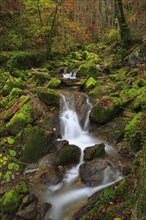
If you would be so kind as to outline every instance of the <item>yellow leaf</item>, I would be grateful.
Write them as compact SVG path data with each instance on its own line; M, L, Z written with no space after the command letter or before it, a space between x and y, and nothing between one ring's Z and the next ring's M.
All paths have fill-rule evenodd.
M3 160L7 161L8 159L9 158L4 156L3 159Z
M0 172L0 178L2 176L2 172Z
M7 162L8 161L3 161L3 165L5 165Z
M0 157L2 157L2 154L0 154Z
M123 220L121 218L117 217L115 218L113 219L115 220Z

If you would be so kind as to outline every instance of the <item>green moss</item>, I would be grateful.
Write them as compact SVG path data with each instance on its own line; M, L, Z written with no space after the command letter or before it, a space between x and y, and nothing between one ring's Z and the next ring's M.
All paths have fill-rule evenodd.
M0 69L0 89L2 89L6 82L11 76L9 72L4 71Z
M126 140L130 142L132 146L135 150L140 150L141 148L141 134L142 130L141 132L142 117L142 113L141 112L137 114L136 114L134 118L126 125L125 130L125 136Z
M34 114L32 106L29 104L25 104L12 118L7 124L6 126L9 131L13 134L16 135L18 133L30 123L32 123L34 120L33 115L34 117L33 112Z
M96 85L96 80L92 77L91 77L86 81L85 85L85 89L89 90L95 87Z
M115 41L119 41L120 37L119 30L117 29L111 29L109 33L107 39L109 44L110 43L115 42Z
M17 183L15 187L16 192L18 193L22 193L23 194L28 193L28 188L27 184L23 181L21 181Z
M46 87L49 88L53 88L51 89L55 88L58 88L60 86L61 82L60 80L56 78L52 78L48 83Z
M22 139L24 143L23 150L23 159L24 161L29 163L34 161L42 155L47 151L47 134L44 129L36 127L35 128L31 127L27 127L29 128L25 128L22 135Z
M81 78L83 78L89 76L94 78L95 79L98 77L100 73L99 72L96 66L96 65L91 62L86 62L88 63L83 64L78 68L77 72L77 76Z
M86 61L91 61L95 64L99 64L101 61L101 57L100 59L99 55L95 54L96 53L84 51L82 55L83 59L88 60Z
M48 105L49 106L54 106L58 107L60 102L60 99L58 93L51 89L48 89L43 87L39 87L34 89L33 88L33 92L37 94L41 101Z
M144 109L142 110L146 109L146 97L145 99L146 95L146 87L142 87L144 88L140 89L140 93L142 93L136 97L133 102L131 107L133 107L131 108L137 111L140 110Z
M15 87L16 88L24 89L24 83L22 79L20 78L10 77L12 78L10 78L7 80L5 85L2 90L2 94L5 96L7 96L10 92L12 89L13 88Z
M2 212L7 213L12 213L18 208L19 204L20 198L17 192L13 190L9 190L11 191L6 192L0 201L1 209Z
M9 95L12 96L16 96L14 97L24 95L27 93L25 91L19 88L13 88L10 93Z
M72 58L76 60L82 61L83 60L82 56L82 53L78 52L73 52L72 54Z

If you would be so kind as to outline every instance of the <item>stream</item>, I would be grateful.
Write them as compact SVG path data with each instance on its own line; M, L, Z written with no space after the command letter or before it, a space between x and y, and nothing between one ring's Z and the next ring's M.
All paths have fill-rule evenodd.
M79 172L80 164L84 163L83 156L83 152L86 147L93 146L96 144L101 144L99 143L104 142L98 138L93 136L89 131L89 122L90 124L89 116L92 106L87 97L86 100L86 111L84 111L85 116L84 117L84 121L81 126L78 114L76 111L75 100L75 96L73 99L72 94L68 95L61 95L60 123L61 127L61 138L57 141L68 140L69 144L73 144L79 147L81 151L80 162L75 166L67 170L63 178L62 182L56 185L49 186L47 190L44 193L44 201L52 204L51 212L50 210L49 214L48 219L55 220L71 220L70 213L74 208L76 211L76 205L80 203L85 200L94 193L122 179L118 170L111 175L110 167L107 167L104 172L104 177L101 185L98 185L94 187L90 187L85 185L80 181ZM106 143L105 144L105 148L106 154L115 155L116 158L116 152L114 148Z

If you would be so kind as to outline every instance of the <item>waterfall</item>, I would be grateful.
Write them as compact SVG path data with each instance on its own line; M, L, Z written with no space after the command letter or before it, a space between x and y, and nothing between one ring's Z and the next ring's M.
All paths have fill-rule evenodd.
M92 187L88 187L84 185L79 185L76 183L80 181L79 172L79 168L82 163L84 163L83 156L83 152L86 147L95 145L96 144L101 143L101 140L92 136L88 131L89 123L89 114L92 108L92 106L88 99L86 99L87 109L83 126L81 126L75 106L75 99L74 95L69 94L69 98L61 94L61 108L60 112L61 134L62 140L68 140L69 144L73 144L78 146L81 151L81 155L79 164L66 171L62 182L57 185L49 187L47 192L45 193L46 201L52 204L51 212L48 217L54 220L61 220L66 219L67 213L68 208L73 204L80 202L83 200L88 198L89 196L98 191L120 180L121 178L117 172L112 172L108 166L104 173L105 176L103 182L100 186ZM106 144L105 148L107 152L110 151L111 146Z

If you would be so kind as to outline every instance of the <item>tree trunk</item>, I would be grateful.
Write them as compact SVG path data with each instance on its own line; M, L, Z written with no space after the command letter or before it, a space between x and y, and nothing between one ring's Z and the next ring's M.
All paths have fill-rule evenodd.
M121 38L121 42L123 46L124 47L128 48L131 42L131 33L129 28L126 22L123 8L122 0L115 0L115 7L117 14L116 14L117 16L119 25Z

